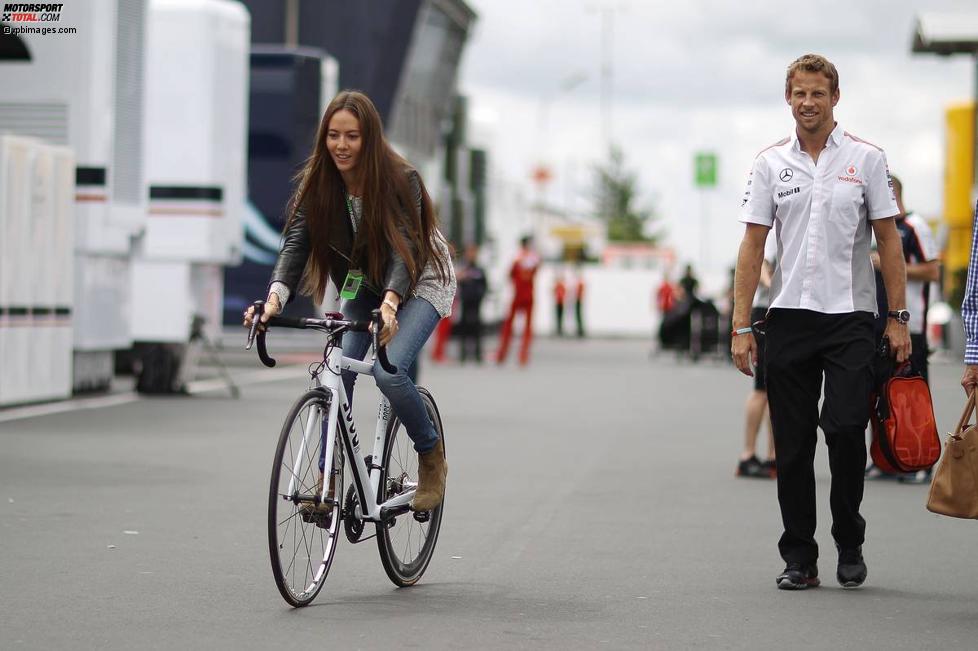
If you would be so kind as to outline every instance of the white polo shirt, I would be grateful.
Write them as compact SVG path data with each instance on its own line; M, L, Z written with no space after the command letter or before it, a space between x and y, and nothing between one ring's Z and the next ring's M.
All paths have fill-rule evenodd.
M885 155L881 149L846 132L837 124L819 157L817 166L802 149L795 133L762 151L756 158L748 180L739 221L774 227L778 259L771 289L771 308L805 309L825 313L876 312L875 278L870 257L871 229L870 220L894 217L899 213L891 187Z

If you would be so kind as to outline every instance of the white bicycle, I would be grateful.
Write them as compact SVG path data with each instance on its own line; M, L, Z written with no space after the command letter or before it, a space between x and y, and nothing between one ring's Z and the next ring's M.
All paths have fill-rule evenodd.
M442 520L443 504L428 512L412 512L409 507L418 483L418 458L410 438L385 397L381 396L372 455L363 458L350 403L341 379L341 369L372 376L373 363L344 357L340 345L344 331L372 331L374 353L387 372L396 372L377 340L381 322L379 309L368 322L345 321L339 313L330 313L324 319L272 317L266 326L320 330L328 336L321 362L310 367L310 389L295 401L284 422L276 450L271 476L268 509L268 543L274 579L283 598L295 608L309 604L320 593L334 558L341 520L348 540L354 544L376 537L381 560L388 577L398 586L414 585L422 576L432 557ZM257 327L265 303L257 301L247 350L257 338L259 358L269 368L277 363L268 355L265 340L267 331ZM422 399L439 437L445 437L439 411L429 391L419 387ZM345 458L350 460L352 482L343 497ZM373 523L377 532L364 538L366 523Z

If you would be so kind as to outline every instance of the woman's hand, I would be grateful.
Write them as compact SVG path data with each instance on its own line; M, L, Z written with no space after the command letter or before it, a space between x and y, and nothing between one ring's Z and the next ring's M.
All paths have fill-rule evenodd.
M398 331L397 311L400 301L399 297L393 292L387 292L382 302L380 307L383 326L379 338L379 344L385 346L391 341Z
M264 331L264 324L272 317L280 313L282 308L279 302L278 294L270 293L266 300L261 318L260 329ZM253 322L254 310L254 306L249 306L244 313L244 322L243 324L245 328L250 328Z

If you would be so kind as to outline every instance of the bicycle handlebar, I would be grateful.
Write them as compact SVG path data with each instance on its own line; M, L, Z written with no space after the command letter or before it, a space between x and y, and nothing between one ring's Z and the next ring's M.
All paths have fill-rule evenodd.
M254 309L253 320L248 336L246 350L250 350L257 339L259 357L263 364L271 368L276 366L277 361L268 355L266 341L267 327L273 326L300 329L315 329L329 331L333 333L347 331L371 332L373 345L382 368L390 374L396 374L397 368L390 361L387 354L386 345L380 345L378 339L382 324L380 309L371 311L371 321L353 321L329 317L323 319L300 318L281 316L274 316L270 318L264 328L259 326L264 307L265 301L255 301L253 305Z

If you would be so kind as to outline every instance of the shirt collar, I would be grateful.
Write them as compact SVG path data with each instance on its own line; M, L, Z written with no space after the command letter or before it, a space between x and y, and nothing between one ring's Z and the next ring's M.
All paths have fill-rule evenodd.
M834 147L840 147L843 141L845 132L841 125L837 121L835 126L828 138L826 144L828 146L830 142ZM797 135L797 127L791 131L791 149L796 152L801 152L800 142Z
M829 137L829 141L830 141L837 147L841 146L843 142L845 132L841 125L837 122L834 128Z

